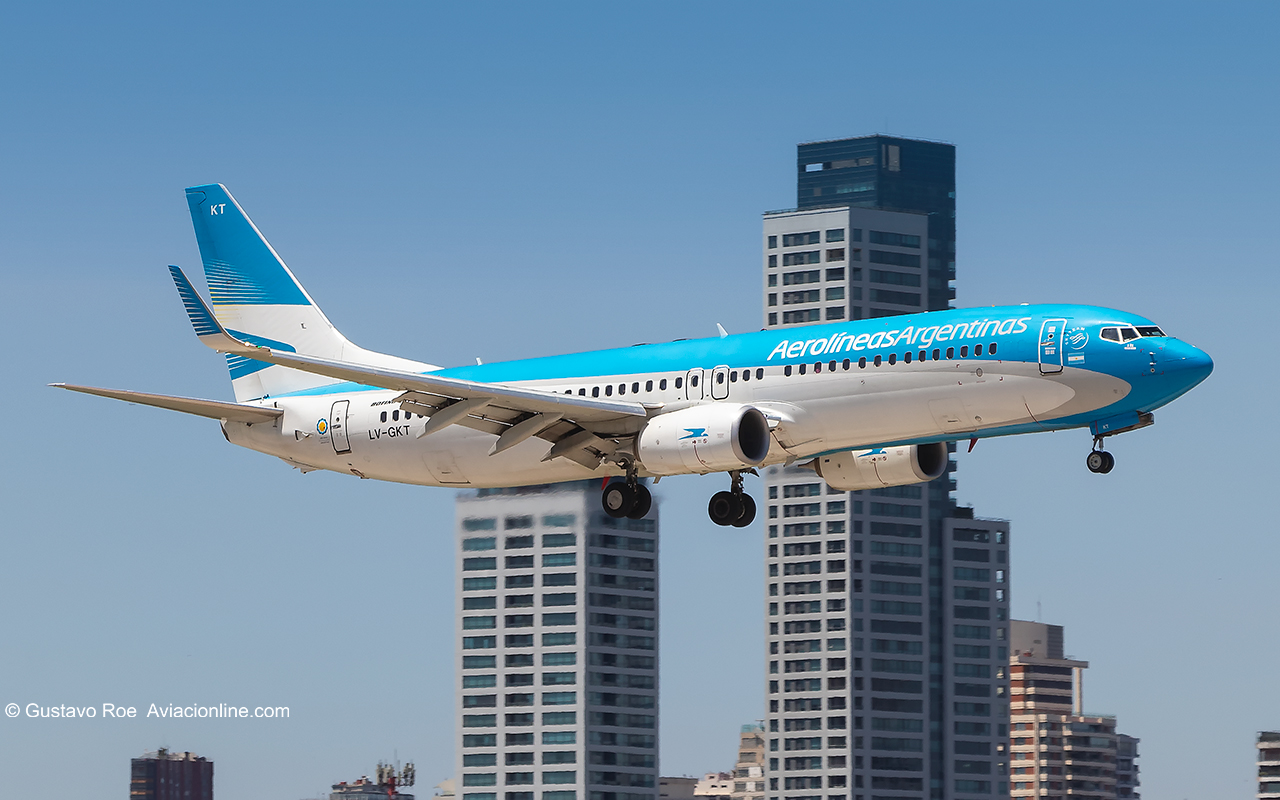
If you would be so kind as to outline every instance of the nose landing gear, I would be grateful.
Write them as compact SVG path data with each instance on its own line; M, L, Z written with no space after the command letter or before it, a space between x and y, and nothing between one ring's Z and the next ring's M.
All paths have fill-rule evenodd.
M1106 474L1112 471L1115 465L1115 460L1113 455L1103 449L1103 436L1096 436L1094 442L1094 448L1087 457L1086 464L1090 472L1097 474Z
M721 491L712 496L708 505L708 515L715 524L723 526L746 527L754 521L756 510L756 504L752 497L743 491L743 472L755 474L754 470L730 472L732 483L730 491Z

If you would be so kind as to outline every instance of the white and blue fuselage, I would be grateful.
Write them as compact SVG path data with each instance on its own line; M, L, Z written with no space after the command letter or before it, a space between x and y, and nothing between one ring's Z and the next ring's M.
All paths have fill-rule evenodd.
M1159 331L1152 322L1137 315L1100 307L1065 305L1021 306L943 311L711 338L439 370L440 376L579 396L633 400L669 412L701 404L751 404L777 422L766 465L835 452L1094 426L1094 433L1136 425L1142 417L1184 393L1208 376L1213 363L1201 350ZM491 457L493 434L455 425L418 439L426 419L400 410L399 391L339 383L257 401L285 412L278 425L224 424L231 442L278 456L296 465L412 484L499 487L621 474L619 466L606 462L593 470L568 459L543 460L549 445L534 438Z

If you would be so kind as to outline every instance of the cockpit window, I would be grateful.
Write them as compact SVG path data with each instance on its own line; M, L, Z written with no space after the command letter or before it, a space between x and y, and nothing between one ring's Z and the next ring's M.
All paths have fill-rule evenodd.
M1166 336L1160 328L1156 326L1140 326L1137 329L1139 335L1143 337L1162 337Z
M1119 330L1124 341L1128 341L1139 338L1139 334L1134 328L1128 327L1124 327Z
M1102 329L1101 334L1100 333L1102 339L1110 341L1119 342L1120 340L1119 329L1115 327L1107 327Z

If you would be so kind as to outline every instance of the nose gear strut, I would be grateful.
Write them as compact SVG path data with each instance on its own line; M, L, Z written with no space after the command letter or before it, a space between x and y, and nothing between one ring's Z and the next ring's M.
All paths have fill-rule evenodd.
M1115 465L1115 460L1112 454L1103 449L1104 436L1098 434L1094 439L1093 449L1089 454L1086 460L1087 467L1093 474L1106 474L1112 471Z

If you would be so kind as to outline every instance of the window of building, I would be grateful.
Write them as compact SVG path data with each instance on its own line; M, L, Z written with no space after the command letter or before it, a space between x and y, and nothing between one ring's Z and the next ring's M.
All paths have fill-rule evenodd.
M783 286L796 285L801 285L811 283L818 283L821 279L821 270L809 270L805 271L793 272L783 274Z
M883 284L909 286L917 287L921 286L921 276L918 274L909 274L883 270L871 269L869 273L870 282Z
M816 308L783 312L783 324L790 324L816 322L821 320L821 310Z
M787 234L783 234L783 246L787 247L802 246L812 244L816 244L820 242L819 231L806 232Z
M839 229L835 229L827 230L825 234L826 240L828 242L841 242L845 241L845 230L841 228Z
M921 293L902 292L873 288L869 290L869 299L874 302L888 303L918 307L921 302Z
M767 283L768 287L777 287L777 274L771 274L768 276Z
M815 264L820 263L821 259L821 251L817 250L810 251L801 251L784 254L782 261L784 267L800 265Z
M845 248L832 248L826 251L826 262L841 261L845 259Z
M788 305L812 302L818 302L820 299L820 290L816 289L810 290L784 292L782 301L783 305Z
M777 246L777 235L770 235L767 239L767 245L769 249L775 249Z
M869 237L870 243L902 247L915 248L919 248L921 244L921 238L917 235L913 235L871 230Z
M777 255L772 254L768 256L768 268L775 268L778 266ZM775 276L769 276L772 278Z
M921 260L920 255L876 250L872 249L869 254L868 260L872 263L891 265L895 266L919 268L921 265Z

